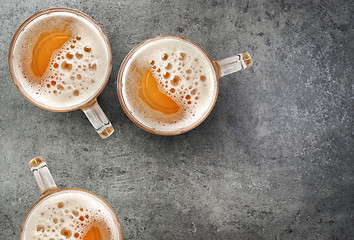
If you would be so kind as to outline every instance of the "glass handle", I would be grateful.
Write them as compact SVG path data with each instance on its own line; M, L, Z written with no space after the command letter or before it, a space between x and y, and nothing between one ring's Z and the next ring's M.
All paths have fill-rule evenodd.
M253 64L251 56L247 53L242 53L231 57L220 60L215 62L219 70L219 77L221 77L238 71L249 67Z
M110 136L114 131L114 130L110 122L105 114L97 102L96 98L92 105L89 105L89 106L82 109L85 114L95 129L97 133L101 136L102 140Z
M40 190L43 196L44 195L48 193L53 190L57 190L57 187L48 168L46 163L43 158L44 157L38 156L40 157L33 158L29 163L35 179Z

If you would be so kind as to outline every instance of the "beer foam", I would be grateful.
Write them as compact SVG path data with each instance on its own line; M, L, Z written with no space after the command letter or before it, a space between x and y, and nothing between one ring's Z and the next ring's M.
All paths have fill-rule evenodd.
M14 55L14 72L21 86L29 97L44 106L55 109L68 109L90 99L97 94L99 90L106 80L110 71L110 53L107 44L98 29L88 20L80 16L73 13L61 12L55 12L41 16L29 23L19 35L15 48ZM54 51L48 66L42 77L37 77L33 72L31 68L31 63L33 56L33 50L37 40L43 34L54 32L64 32L72 37L64 43L60 49Z
M217 91L217 82L215 78L214 68L208 57L197 48L186 40L175 38L162 38L146 44L141 47L135 52L127 63L122 79L122 94L128 108L136 119L143 124L152 128L164 131L176 131L191 127L199 120L207 114L215 99ZM175 113L167 114L149 107L139 96L139 90L141 83L142 76L147 70L151 71L158 84L159 90L170 97L181 108Z
M27 219L23 232L24 240L44 240L63 239L76 240L83 239L89 230L93 227L98 228L103 239L108 240L115 240L119 238L118 230L116 226L120 226L115 217L108 208L104 205L102 201L93 195L90 195L84 192L69 190L55 193L41 201L33 210Z

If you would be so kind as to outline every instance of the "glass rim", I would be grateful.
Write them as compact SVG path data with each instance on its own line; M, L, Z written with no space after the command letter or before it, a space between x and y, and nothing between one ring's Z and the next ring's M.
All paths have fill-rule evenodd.
M111 73L112 67L112 52L110 44L107 36L104 31L98 23L92 18L86 14L80 11L70 8L49 8L38 12L34 14L25 20L16 31L11 41L9 51L8 58L8 62L11 78L19 92L30 102L40 108L51 111L56 112L67 112L72 111L83 108L91 103L95 99L99 96L105 87L109 79ZM22 85L20 80L16 76L13 64L14 55L13 55L16 45L18 39L23 30L34 20L46 14L52 13L56 13L62 12L75 14L82 17L94 26L99 32L105 43L107 50L108 55L107 57L109 66L105 76L105 80L92 96L80 103L70 107L63 107L57 108L48 106L32 97L30 95Z
M195 128L201 124L209 115L214 107L217 99L219 87L218 78L218 74L214 62L203 48L196 43L186 38L180 36L174 35L160 35L146 39L135 46L126 56L121 64L117 79L117 87L118 97L123 110L131 121L144 130L154 134L160 135L164 135L169 136L182 134L191 130ZM201 52L207 59L213 72L215 85L214 92L213 100L201 117L196 121L181 128L173 130L163 130L154 128L143 123L136 118L132 113L125 102L123 95L122 89L123 81L123 75L127 64L137 50L138 50L143 46L149 43L160 39L177 39L182 40L187 42L193 46Z
M67 192L82 192L92 197L94 197L98 200L109 210L110 214L114 221L115 221L119 224L114 224L117 228L118 232L118 239L123 239L123 232L121 224L115 212L109 204L103 199L99 196L91 192L81 189L71 188L68 188L64 189L58 189L54 192L43 196L32 205L28 212L27 212L22 224L20 234L20 240L24 239L24 236L25 228L27 224L29 218L32 213L40 203L51 197L55 196L55 195Z

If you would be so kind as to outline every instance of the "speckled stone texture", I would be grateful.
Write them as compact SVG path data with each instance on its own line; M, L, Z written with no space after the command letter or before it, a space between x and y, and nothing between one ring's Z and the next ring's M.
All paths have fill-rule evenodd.
M9 240L19 238L21 224L27 211L40 195L28 166L28 162L33 156L44 155L59 188L73 187L92 191L106 200L116 212L122 223L125 239L336 239L354 239L354 161L353 118L354 12L353 1L304 0L208 1L111 1L107 0L83 1L19 1L1 0L0 17L1 30L0 67L1 84L0 139L1 156L0 181L0 239ZM10 77L7 61L8 49L12 36L23 21L33 14L46 8L62 6L78 9L93 17L106 32L112 45L113 67L109 82L98 100L117 132L106 140L101 140L81 111L58 113L43 110L31 104L18 92ZM210 116L197 128L183 135L168 137L153 135L138 128L125 115L117 99L116 80L121 62L130 49L143 40L160 34L174 34L188 38L199 44L216 60L247 51L253 56L254 64L252 68L221 78L218 101Z

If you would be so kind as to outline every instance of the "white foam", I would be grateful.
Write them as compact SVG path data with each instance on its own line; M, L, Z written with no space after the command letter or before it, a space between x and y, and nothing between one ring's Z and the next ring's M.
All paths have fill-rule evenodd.
M92 195L79 191L67 190L50 195L49 197L41 201L33 210L28 217L23 233L24 240L29 240L38 239L42 240L61 239L77 240L82 239L91 228L93 226L97 227L100 231L103 239L108 240L117 240L119 235L116 225L119 225L115 218L109 209L103 204L101 200Z
M213 67L207 56L190 43L184 40L175 38L169 39L162 38L147 44L137 50L127 64L122 79L122 93L128 108L137 120L146 126L163 131L173 131L186 128L193 125L207 113L215 98L217 89ZM180 109L177 113L166 114L158 110L153 109L146 104L139 96L139 90L143 74L149 69L157 81L160 90L174 100L179 105Z
M77 105L93 97L104 83L109 72L110 62L110 53L107 45L97 28L90 22L82 17L72 13L57 12L44 15L39 17L29 24L19 35L14 54L14 73L27 94L37 102L47 107L57 109L67 109ZM33 49L37 40L41 34L46 33L62 27L72 38L67 41L62 47L53 53L51 62L42 77L38 77L33 74L30 66L32 59ZM85 51L86 46L90 47L91 51Z

